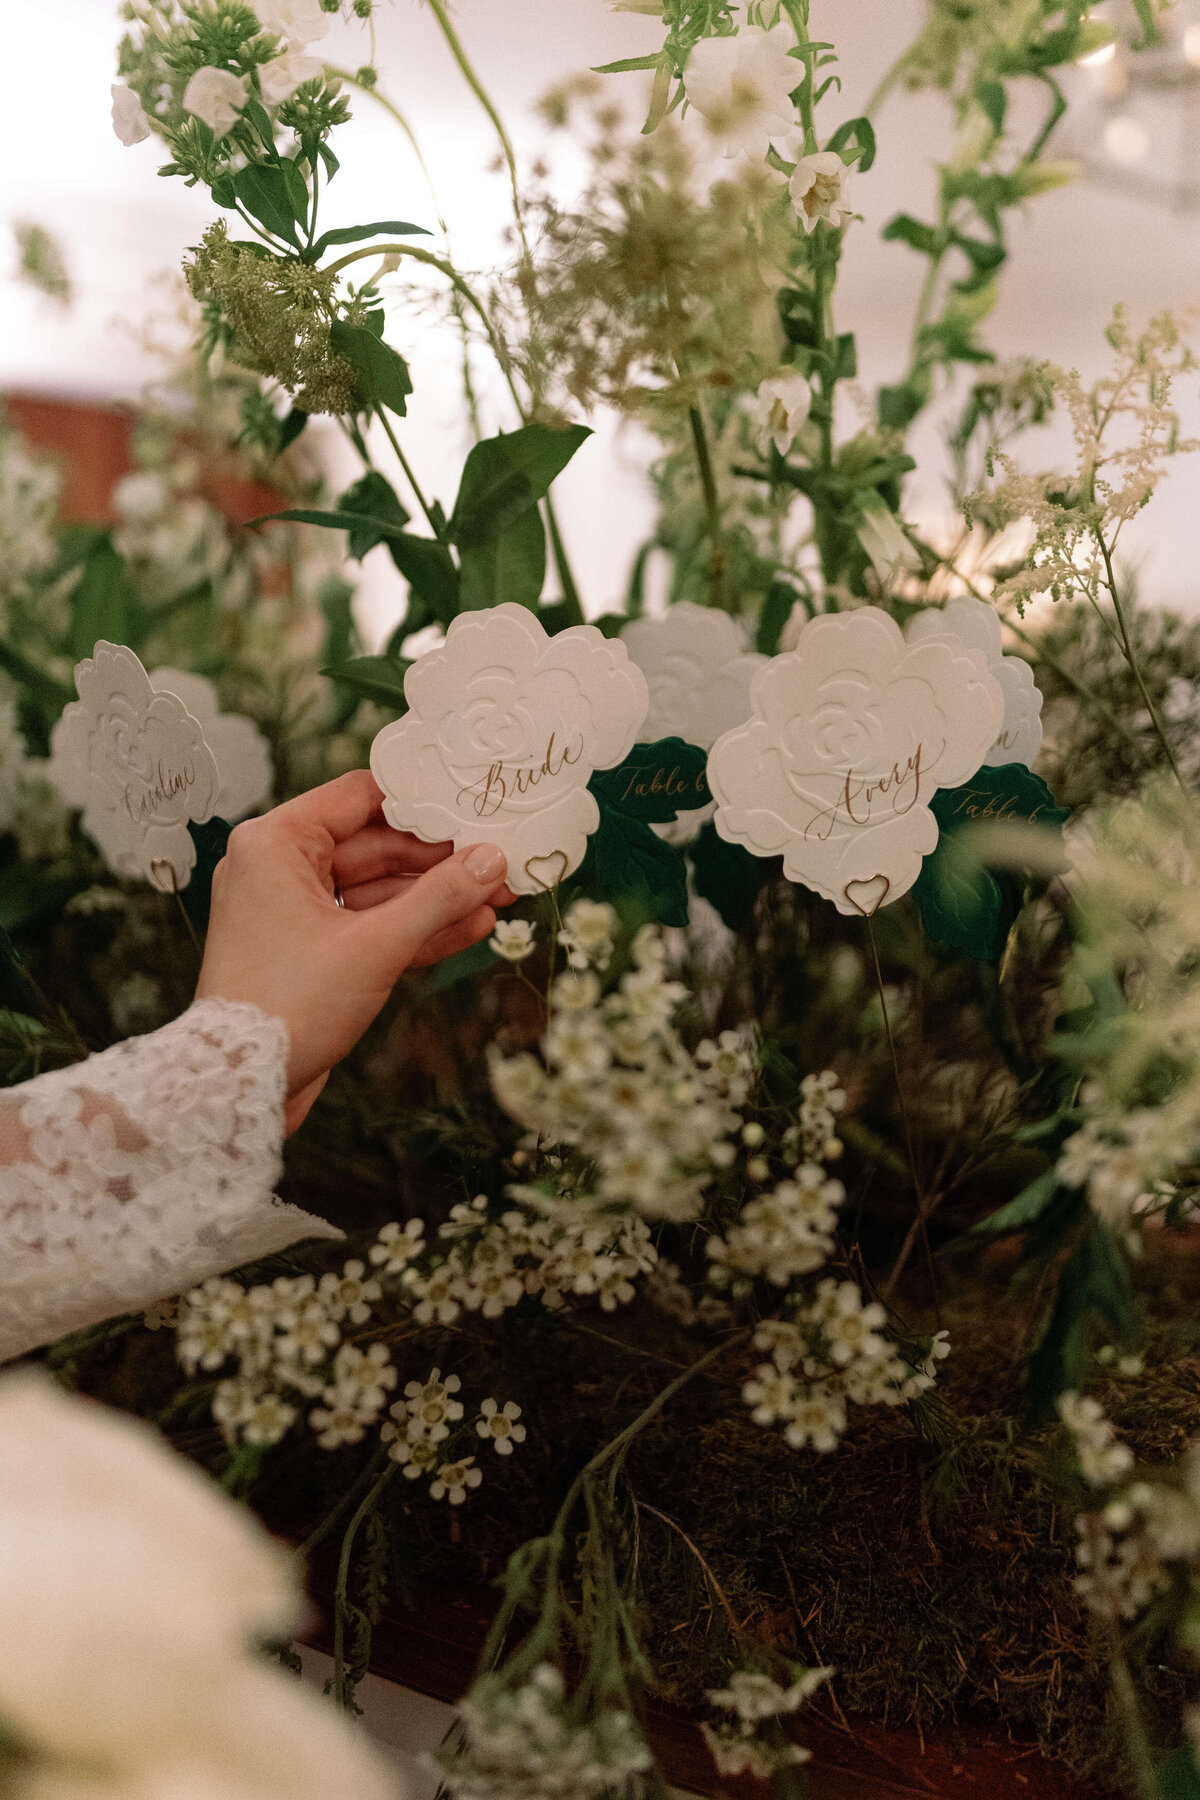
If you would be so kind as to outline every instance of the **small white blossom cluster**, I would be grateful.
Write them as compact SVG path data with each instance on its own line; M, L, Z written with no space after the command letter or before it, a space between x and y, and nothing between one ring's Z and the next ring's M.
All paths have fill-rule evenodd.
M572 1296L595 1296L605 1312L633 1299L635 1278L653 1268L658 1257L645 1222L635 1214L602 1212L569 1197L555 1205L542 1189L514 1185L509 1197L532 1204L508 1208L497 1218L490 1217L487 1195L455 1206L437 1235L449 1247L420 1269L409 1266L402 1276L418 1324L452 1324L464 1310L494 1319L529 1295L538 1295L545 1307L556 1311Z
M0 676L0 832L14 835L21 857L27 861L51 860L66 854L70 843L70 816L60 798L42 773L46 766L45 760L30 757L20 727L16 696L10 685Z
M562 1675L551 1665L541 1664L521 1687L513 1687L499 1674L485 1674L475 1684L459 1710L464 1740L460 1746L440 1753L447 1791L457 1800L596 1800L601 1794L616 1797L633 1790L638 1778L652 1767L652 1758L632 1715L616 1708L601 1708L585 1719L577 1716L566 1697Z
M769 1353L770 1360L759 1365L741 1390L754 1422L764 1427L781 1426L788 1445L797 1450L809 1445L821 1453L834 1450L847 1423L847 1404L898 1406L926 1391L935 1383L937 1362L949 1354L948 1334L938 1331L926 1356L915 1366L905 1361L884 1333L886 1314L879 1302L865 1302L857 1283L827 1277L818 1284L812 1300L794 1307L792 1318L762 1321L754 1337L755 1348Z
M435 1500L446 1498L451 1505L462 1505L469 1491L480 1486L483 1477L473 1454L447 1455L445 1445L464 1416L464 1404L456 1397L462 1388L460 1378L434 1367L423 1382L409 1381L402 1397L390 1407L390 1418L380 1432L391 1459L401 1467L407 1480L430 1477L430 1496ZM512 1400L502 1406L491 1396L483 1401L474 1424L475 1434L502 1456L511 1455L515 1444L523 1443L527 1430L521 1420L522 1409Z
M793 1178L780 1182L769 1192L751 1198L725 1236L710 1236L707 1249L715 1280L758 1276L781 1288L822 1266L833 1248L837 1209L845 1199L845 1190L841 1182L827 1178L819 1164L799 1164Z
M1152 1141L1155 1135L1155 1115L1145 1110L1125 1113L1116 1125L1091 1117L1063 1145L1056 1170L1064 1185L1086 1188L1088 1204L1098 1217L1117 1230L1128 1226L1134 1215L1144 1211L1153 1204L1156 1187L1155 1169L1160 1157Z
M1200 1456L1194 1446L1181 1462L1182 1485L1144 1479L1119 1485L1133 1468L1133 1452L1118 1440L1113 1426L1095 1399L1069 1391L1058 1398L1057 1409L1072 1438L1083 1477L1090 1487L1109 1490L1103 1505L1076 1518L1079 1539L1075 1557L1080 1570L1074 1586L1095 1613L1110 1620L1135 1618L1172 1581L1167 1564L1196 1565L1200 1558Z
M527 1129L526 1149L568 1146L594 1175L595 1199L604 1206L633 1208L647 1218L686 1221L697 1216L714 1169L733 1160L728 1138L743 1123L736 1109L748 1098L755 1066L750 1041L731 1031L689 1053L673 1025L673 1016L688 990L668 978L663 933L647 925L633 938L631 967L606 996L596 970L611 959L615 919L611 907L580 901L565 916L561 938L572 966L552 984L549 1022L542 1044L544 1063L529 1053L492 1056L493 1093L508 1113Z
M237 1363L237 1373L218 1382L212 1412L227 1439L266 1446L277 1443L295 1422L305 1401L319 1401L307 1417L321 1447L331 1449L359 1441L381 1416L397 1377L386 1348L374 1343L366 1352L342 1340L343 1323L366 1324L383 1290L361 1260L350 1259L338 1275L284 1277L247 1289L231 1279L212 1278L180 1301L176 1346L179 1359L188 1373L223 1370L230 1361Z
M0 602L25 592L31 577L52 565L56 551L55 531L60 483L58 473L51 465L34 461L18 433L0 430Z
M811 1752L788 1741L780 1728L781 1719L798 1711L834 1671L827 1667L804 1671L786 1688L765 1674L740 1670L731 1676L728 1689L708 1691L710 1704L734 1714L733 1720L715 1727L705 1723L700 1727L719 1774L728 1775L749 1774L766 1781L783 1768L809 1761Z
M16 822L19 800L26 764L26 748L24 739L19 727L15 697L4 688L0 688L0 833L12 830Z

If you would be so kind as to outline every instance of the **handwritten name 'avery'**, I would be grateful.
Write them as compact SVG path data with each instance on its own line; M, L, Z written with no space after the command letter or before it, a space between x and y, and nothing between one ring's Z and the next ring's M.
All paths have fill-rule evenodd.
M563 769L577 763L583 755L583 739L573 748L555 749L555 735L552 731L543 760L534 766L508 766L502 760L494 762L481 779L460 789L456 797L457 805L468 805L477 818L493 817L510 797L524 795L545 779L552 779L562 773Z
M177 769L169 770L160 762L157 766L155 784L141 789L129 788L125 794L125 804L133 819L140 824L154 818L162 807L177 795L190 789L196 782L196 764L190 759Z
M862 827L877 823L881 816L903 816L919 803L921 788L923 744L902 762L898 760L887 774L869 779L857 779L848 771L837 800L832 807L818 811L805 829L804 837L826 841L840 824Z

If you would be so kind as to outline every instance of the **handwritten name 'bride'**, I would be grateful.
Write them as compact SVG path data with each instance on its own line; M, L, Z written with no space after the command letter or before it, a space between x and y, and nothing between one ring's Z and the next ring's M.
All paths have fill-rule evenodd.
M482 819L494 816L510 798L523 796L546 779L552 779L580 760L584 747L582 737L574 748L555 749L555 735L552 731L542 762L532 766L507 765L502 761L494 762L481 779L460 789L456 798L458 806L468 805L476 817Z
M898 760L887 774L870 778L857 778L848 770L834 806L816 812L805 829L804 838L826 842L839 826L862 827L878 823L881 817L905 815L920 801L924 744L920 744L903 762Z

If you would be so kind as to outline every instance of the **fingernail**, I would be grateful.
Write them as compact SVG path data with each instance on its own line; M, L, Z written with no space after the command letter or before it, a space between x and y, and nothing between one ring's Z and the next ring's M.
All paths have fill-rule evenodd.
M494 846L482 844L473 847L465 852L462 859L465 867L469 869L481 884L493 884L501 879L506 871L506 859L502 851Z

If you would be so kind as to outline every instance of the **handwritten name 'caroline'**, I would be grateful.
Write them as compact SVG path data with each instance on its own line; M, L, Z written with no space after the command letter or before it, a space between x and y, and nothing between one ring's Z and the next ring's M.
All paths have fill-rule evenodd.
M145 787L126 789L125 804L133 819L140 824L153 820L170 801L194 786L197 778L195 763L190 758L179 768L169 769L160 761L157 767L153 784Z
M803 837L826 842L838 826L847 826L861 828L879 822L881 817L903 816L919 803L921 795L923 744L918 744L914 752L902 761L898 760L887 774L869 778L858 778L847 771L837 799L832 806L818 811L806 827Z
M553 779L582 758L584 745L581 738L574 747L556 748L556 734L552 732L542 762L531 766L508 765L501 760L494 762L480 780L462 787L455 798L459 806L467 806L476 818L493 817L510 798L522 796L538 786L543 780Z

